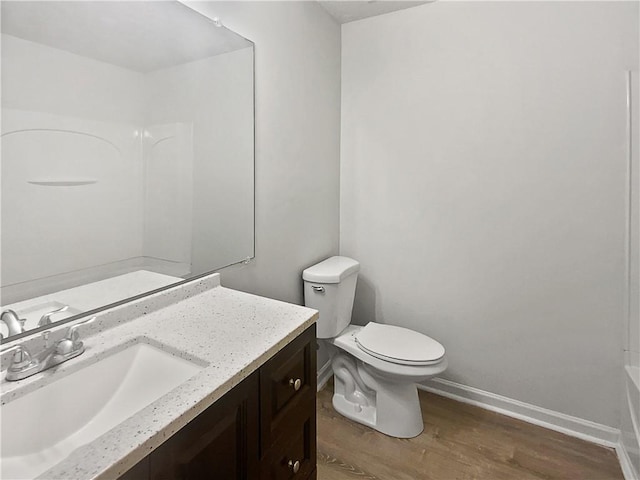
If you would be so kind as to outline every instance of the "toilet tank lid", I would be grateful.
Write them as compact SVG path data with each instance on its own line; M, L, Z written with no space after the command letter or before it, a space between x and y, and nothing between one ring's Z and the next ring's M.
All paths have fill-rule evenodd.
M338 283L347 277L359 271L360 263L350 258L339 256L334 256L308 268L303 271L303 280L318 283Z

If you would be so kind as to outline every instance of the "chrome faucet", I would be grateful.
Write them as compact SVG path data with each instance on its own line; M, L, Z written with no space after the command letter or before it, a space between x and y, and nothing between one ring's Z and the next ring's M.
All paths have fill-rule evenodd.
M78 327L85 325L95 320L97 317L93 317L88 320L74 325L69 328L64 338L52 346L48 344L49 331L42 333L45 340L45 348L33 356L26 347L22 345L17 345L1 353L15 351L12 358L5 377L7 381L15 381L23 379L53 367L82 354L85 350L84 344L79 339Z
M49 312L43 315L40 319L37 325L37 327L41 327L42 326L51 324L51 316L66 311L69 307L70 306L66 305L64 306Z
M0 314L0 320L6 325L8 330L9 336L16 335L24 332L24 324L27 319L21 319L15 311L10 309L7 309Z

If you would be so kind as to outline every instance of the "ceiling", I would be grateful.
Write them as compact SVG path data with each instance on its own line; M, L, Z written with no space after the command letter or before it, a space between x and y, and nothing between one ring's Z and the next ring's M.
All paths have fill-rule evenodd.
M424 1L380 0L346 0L341 1L323 0L318 0L318 3L333 17L341 24L370 17L384 14L417 6L428 3L435 0Z
M224 27L218 28L215 22L178 2L112 1L2 1L1 11L2 33L144 73L212 56L250 46L250 42Z

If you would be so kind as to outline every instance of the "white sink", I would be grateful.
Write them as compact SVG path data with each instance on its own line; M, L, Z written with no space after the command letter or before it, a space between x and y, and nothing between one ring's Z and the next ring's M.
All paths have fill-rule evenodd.
M34 478L66 458L71 452L97 438L187 380L201 370L202 366L175 356L145 343L138 343L58 379L36 390L21 396L2 406L0 478L9 479Z

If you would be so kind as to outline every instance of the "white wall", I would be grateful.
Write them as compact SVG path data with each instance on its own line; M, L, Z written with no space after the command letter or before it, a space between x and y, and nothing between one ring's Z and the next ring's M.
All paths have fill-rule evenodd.
M142 252L142 196L139 187L142 181L142 166L135 132L143 118L142 87L143 76L135 72L7 35L2 35L2 160L4 185L2 189L2 275L3 287L140 256ZM4 304L41 292L29 289L2 289ZM27 182L43 181L92 180L96 183L77 186L42 186Z
M637 69L638 5L630 2L438 2L342 26L341 254L357 258L362 265L354 312L356 322L376 321L406 326L433 336L446 346L449 358L448 379L525 402L611 426L618 427L621 382L625 268L625 69Z
M172 266L182 269L180 276L187 275L191 272L191 251L193 220L193 122L172 122L164 124L146 125L144 129L142 150L144 170L142 190L144 191L144 218L143 253L145 257L171 262Z
M214 266L223 266L253 256L254 163L253 158L253 52L251 47L232 52L151 72L147 76L146 104L148 113L146 124L151 125L179 122L193 125L193 141L192 175L188 190L193 190L193 230L191 236L192 274L204 273ZM184 162L184 158L176 158L179 167Z
M339 216L340 61L340 28L316 2L187 2L195 9L213 17L218 16L225 25L255 43L256 115L256 260L247 266L223 271L222 282L226 286L296 303L303 302L301 275L303 268L338 252Z
M144 120L142 98L144 78L143 74L15 37L2 34L2 106L8 108L44 112L87 119L138 124Z

